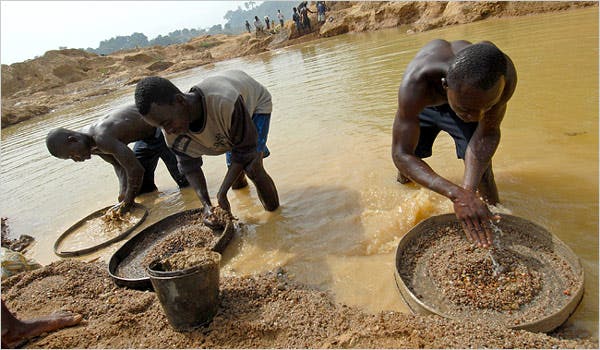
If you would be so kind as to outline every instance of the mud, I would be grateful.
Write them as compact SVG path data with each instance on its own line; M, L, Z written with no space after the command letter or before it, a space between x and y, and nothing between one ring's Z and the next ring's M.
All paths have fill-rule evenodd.
M220 254L205 248L196 247L194 248L187 248L164 259L159 262L162 271L174 271L183 270L194 267L207 268L218 266L220 259Z
M117 214L116 212L109 210L105 213L101 215L95 215L72 230L61 240L57 250L63 252L70 251L76 251L98 245L115 238L123 234L137 225L142 219L144 215L144 209L138 207L134 207L129 212L122 214Z

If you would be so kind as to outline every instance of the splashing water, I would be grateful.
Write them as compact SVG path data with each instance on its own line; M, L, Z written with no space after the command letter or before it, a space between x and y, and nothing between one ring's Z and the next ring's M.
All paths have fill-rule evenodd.
M495 258L493 254L496 249L500 249L500 239L503 235L502 230L498 226L497 227L491 219L490 221L490 225L494 233L494 238L492 243L492 247L488 250L488 255L491 260L493 268L493 276L497 276L502 273L504 269L498 262Z

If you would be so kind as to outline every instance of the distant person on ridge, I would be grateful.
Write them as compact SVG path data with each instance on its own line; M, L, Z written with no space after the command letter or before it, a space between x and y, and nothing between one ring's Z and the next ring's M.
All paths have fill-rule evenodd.
M317 1L317 19L319 24L323 24L325 21L325 15L326 9L327 9L325 4L324 1Z
M314 12L308 9L307 1L302 1L304 2L301 2L298 8L304 30L308 30L309 34L312 31L309 17L308 16L308 12L313 13L315 13Z
M248 21L247 19L245 22L245 24L246 28L249 34L250 32L251 34L251 27L249 22Z
M492 158L500 142L500 125L505 113L507 104L517 85L517 75L511 59L490 42L471 43L463 40L450 42L438 39L428 43L420 50L406 68L398 93L398 107L393 126L392 157L398 171L398 181L402 183L413 181L450 199L454 204L454 209L468 239L482 247L487 247L492 244L493 236L490 219L500 219L491 213L485 202L494 205L500 201L492 169ZM433 142L441 129L450 134L455 141L457 157L464 160L465 168L462 185L455 184L437 174L422 159L431 156Z
M277 13L277 17L280 23L281 28L285 27L284 26L284 16L278 8Z
M272 108L271 95L265 87L245 73L238 70L229 70L210 76L191 88L188 93L183 93L168 80L160 77L148 77L137 83L135 94L136 106L147 122L164 130L167 143L176 155L179 167L195 190L202 204L206 224L213 227L216 221L212 211L212 206L202 168L202 156L226 154L228 169L217 195L218 205L225 210L231 212L227 194L230 188L236 189L248 186L244 174L255 184L259 199L266 210L273 211L279 207L279 199L275 185L263 166L263 158L270 154L266 145Z
M264 28L263 24L257 16L255 16L254 26L255 26L256 30L256 34L258 37L259 32L263 32Z
M299 35L303 32L302 27L300 20L300 15L299 15L296 7L294 7L293 10L293 14L292 18L295 24L296 28L297 31Z
M61 159L71 159L77 162L85 161L93 155L97 155L112 165L119 180L120 188L118 198L119 203L113 209L122 213L127 211L134 202L135 196L144 193L157 191L154 181L154 172L160 156L171 175L180 188L186 187L190 184L178 170L175 156L167 147L160 130L148 124L144 121L134 105L130 105L110 113L102 119L78 132L62 128L57 128L50 131L46 138L46 145L50 153L54 156ZM133 151L126 145L132 142L136 142Z
M270 20L268 16L265 16L264 18L266 26L266 29L269 30L270 30Z

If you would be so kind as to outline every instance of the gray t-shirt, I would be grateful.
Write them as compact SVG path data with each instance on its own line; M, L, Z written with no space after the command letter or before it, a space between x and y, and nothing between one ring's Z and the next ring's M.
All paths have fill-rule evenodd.
M245 163L256 154L256 146L257 134L252 119L252 114L270 114L272 110L271 96L267 89L244 72L237 70L230 70L208 77L190 89L191 93L197 94L202 104L203 116L200 120L190 125L190 131L181 135L173 135L165 133L166 142L175 152L182 163L192 163L188 158L197 159L194 163L199 164L198 159L203 155L219 155L232 150L232 161ZM187 169L180 169L185 173Z

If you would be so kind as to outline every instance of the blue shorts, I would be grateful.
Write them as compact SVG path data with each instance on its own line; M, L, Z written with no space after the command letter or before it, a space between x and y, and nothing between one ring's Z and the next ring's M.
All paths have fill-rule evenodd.
M252 115L252 119L256 128L258 136L257 141L257 152L263 152L263 158L270 156L270 151L266 145L268 134L270 122L270 114L260 114L256 113ZM226 160L227 166L231 166L231 152L226 152Z
M467 147L470 140L478 125L478 122L473 122L467 123L460 119L447 103L439 106L427 107L419 114L420 128L420 135L418 144L415 150L415 155L420 158L426 158L432 156L432 146L437 136L441 130L446 131L454 140L458 159L464 159Z

